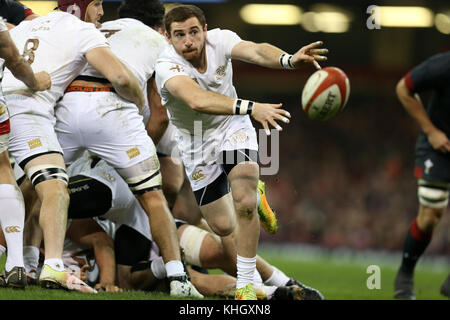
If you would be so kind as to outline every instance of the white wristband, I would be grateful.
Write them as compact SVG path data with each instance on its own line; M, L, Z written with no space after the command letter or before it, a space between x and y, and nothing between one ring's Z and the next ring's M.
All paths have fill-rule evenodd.
M240 99L236 99L236 100L233 105L233 113L237 115L244 115L249 114L250 116L253 108L254 102L247 100Z
M292 64L291 60L293 56L286 53L284 53L280 55L280 60L279 58L280 64L281 66L286 69L295 69L295 68Z

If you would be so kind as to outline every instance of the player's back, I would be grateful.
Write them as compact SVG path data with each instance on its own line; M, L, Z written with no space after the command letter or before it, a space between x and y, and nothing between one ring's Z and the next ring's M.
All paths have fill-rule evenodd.
M152 75L154 71L154 66L158 56L168 44L164 37L156 31L137 20L128 18L123 18L103 23L100 30L106 37L113 53L131 70L138 80L141 88L145 87L147 81ZM103 77L95 70L89 64L81 74L99 77Z
M85 55L90 49L106 45L106 38L91 24L83 22L71 14L60 12L52 12L45 16L28 21L24 21L10 31L11 36L15 44L24 57L30 64L34 72L47 71L50 75L53 84L49 90L40 92L30 92L23 82L16 79L9 70L5 70L3 82L3 88L5 95L17 92L27 92L51 108L64 93L66 88L85 66L87 62Z

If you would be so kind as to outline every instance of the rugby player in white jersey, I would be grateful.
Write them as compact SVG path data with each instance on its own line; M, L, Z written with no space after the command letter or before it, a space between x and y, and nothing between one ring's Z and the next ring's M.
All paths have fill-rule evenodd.
M13 76L20 80L31 90L41 91L50 88L51 82L49 74L44 71L35 74L28 63L20 54L9 34L8 29L2 17L0 17L0 205L2 208L0 211L0 223L8 250L7 258L5 268L5 274L0 276L0 286L6 286L24 288L26 285L26 281L22 251L23 241L23 230L25 214L24 203L22 195L18 187L9 161L8 146L10 129L10 125L8 109L6 105L1 86L4 66L11 70ZM0 244L0 256L5 252L6 248Z
M59 12L51 12L46 16L37 18L18 25L10 31L13 40L18 48L22 48L24 56L34 71L48 70L52 81L51 89L40 92L31 92L6 69L3 81L3 89L10 112L11 129L9 150L16 162L23 168L34 187L42 204L39 221L42 228L46 252L44 265L38 282L45 288L61 288L86 292L96 292L78 279L65 272L61 258L66 227L69 198L67 190L67 176L61 149L54 130L55 119L53 110L57 100L61 98L66 88L88 62L111 81L116 91L125 98L140 106L144 105L145 99L136 79L109 49L105 37L91 24L85 23L70 14Z
M249 116L261 123L267 134L270 134L269 125L281 130L276 121L289 122L289 113L281 108L281 104L267 104L238 99L232 80L232 69L231 60L236 59L267 67L293 69L309 63L319 66L317 60L325 60L326 49L317 49L322 43L316 42L302 48L292 56L282 50L267 43L261 44L243 40L236 34L228 30L215 29L207 32L206 21L203 12L196 6L182 5L175 7L166 13L164 20L166 37L172 45L160 55L156 67L156 81L163 103L168 109L171 115L171 120L180 131L179 148L185 168L203 215L213 231L222 236L229 234L234 230L237 221L236 235L237 251L237 284L236 299L257 299L251 285L255 268L259 233L259 224L256 209L256 195L259 172L257 161L258 147L256 133Z
M108 162L126 181L148 215L154 238L161 250L170 283L172 295L202 297L188 279L182 263L175 224L161 188L162 182L159 162L154 144L148 135L144 125L143 119L135 105L124 100L115 93L108 81L92 67L87 66L80 76L68 87L62 100L58 102L56 110L57 121L55 129L64 152L65 164L71 164L85 149ZM119 58L136 76L143 91L148 93L149 104L161 104L152 75L158 54L168 45L164 37L151 27L161 24L165 7L158 1L144 1L128 0L123 2L118 11L120 19L103 23L100 30L105 34L112 50ZM83 14L81 5L89 3L87 7L101 6L101 1L59 0L58 7L69 12L79 12L73 7L80 7L81 12L80 16L87 22L97 23L101 13L91 17Z

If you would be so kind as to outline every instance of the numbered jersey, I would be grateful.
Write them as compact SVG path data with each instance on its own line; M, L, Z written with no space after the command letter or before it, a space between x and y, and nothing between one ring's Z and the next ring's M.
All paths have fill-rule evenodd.
M100 30L106 37L113 53L131 70L138 80L141 88L145 88L148 79L152 76L157 58L168 44L164 37L156 31L137 20L128 18L125 18L103 23ZM81 74L98 77L103 77L94 69L89 64Z
M97 30L93 24L84 22L72 15L64 12L52 12L45 16L28 21L24 21L9 32L16 46L31 66L34 72L46 71L51 75L52 85L49 90L38 92L30 92L24 83L16 79L9 70L5 69L3 81L3 90L5 95L27 91L42 104L47 106L48 111L53 112L53 108L57 100L63 95L66 88L88 63L84 55L90 50L98 47L107 46L106 38ZM12 116L15 110L10 110Z

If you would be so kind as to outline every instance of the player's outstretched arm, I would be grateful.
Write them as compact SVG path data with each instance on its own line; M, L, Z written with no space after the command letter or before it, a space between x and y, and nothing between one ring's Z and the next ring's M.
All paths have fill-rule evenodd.
M98 47L93 49L92 49L86 53L86 57L90 65L93 67L109 80L114 87L117 93L124 98L136 104L140 111L141 111L145 103L145 98L137 80L131 72L112 52L109 47Z
M17 48L11 38L8 31L0 32L0 57L4 59L6 67L10 70L15 77L23 82L31 89L37 91L48 90L51 86L51 81L50 77L48 73L44 71L34 74L33 70L27 62L19 53Z
M233 47L231 54L232 58L266 67L277 69L296 69L308 64L313 64L318 69L320 69L318 62L327 60L326 54L328 53L328 49L322 48L318 48L324 43L320 41L315 42L303 47L293 55L288 54L279 48L268 43L256 43L249 41L241 41Z
M282 104L277 104L259 103L241 99L237 99L225 96L208 90L204 90L194 81L187 76L176 76L166 81L165 86L173 96L185 103L197 112L213 114L230 115L250 115L256 120L261 123L267 134L270 135L269 124L281 132L282 128L275 121L282 121L289 124L290 113L285 110L281 109Z
M405 109L412 118L417 122L421 129L427 136L429 141L433 148L440 151L444 153L450 152L450 142L446 134L434 126L427 114L425 109L422 103L418 97L414 96L407 87L404 77L398 83L396 87L396 93L399 100Z

